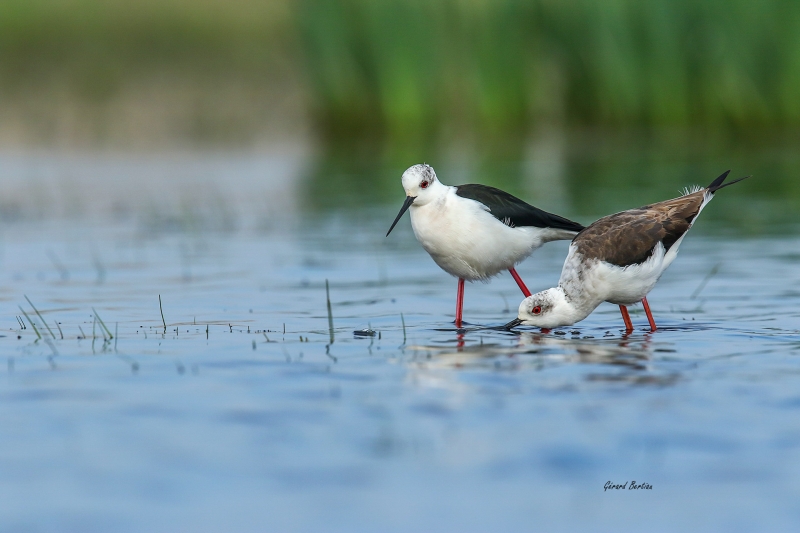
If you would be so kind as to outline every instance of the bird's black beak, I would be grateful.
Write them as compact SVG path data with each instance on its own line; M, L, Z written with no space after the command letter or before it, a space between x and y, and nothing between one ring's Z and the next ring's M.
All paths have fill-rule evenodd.
M511 321L504 326L503 325L503 329L507 330L511 330L513 328L522 324L524 322L519 318L515 318L515 319Z
M412 204L416 198L412 196L407 196L396 218L392 224L386 235L387 237L391 232L399 220Z

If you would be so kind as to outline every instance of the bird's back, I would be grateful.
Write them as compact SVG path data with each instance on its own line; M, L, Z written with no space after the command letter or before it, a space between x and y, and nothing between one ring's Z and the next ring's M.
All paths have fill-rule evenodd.
M567 235L581 231L584 227L580 224L555 214L544 211L502 190L489 186L477 184L456 185L456 194L460 197L476 201L485 206L494 217L506 225L512 227L526 227L547 228L555 230L562 230Z
M573 241L578 251L586 259L597 259L617 266L624 267L644 262L652 253L659 241L667 251L687 232L703 205L706 190L703 189L680 197L603 217L590 225L577 235Z

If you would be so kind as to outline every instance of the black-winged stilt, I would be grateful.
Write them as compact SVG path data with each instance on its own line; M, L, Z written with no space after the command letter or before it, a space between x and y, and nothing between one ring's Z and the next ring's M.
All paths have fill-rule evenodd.
M505 326L510 328L521 324L535 326L545 329L571 325L584 319L603 301L619 305L628 332L634 330L626 306L642 301L652 331L657 328L646 298L662 274L677 256L681 242L702 210L719 189L736 183L744 178L723 184L730 170L717 177L707 188L695 187L680 197L607 216L598 220L579 233L573 240L563 267L558 286L525 298L520 305L518 317Z
M441 268L458 279L458 285L455 326L460 328L462 324L464 281L487 280L505 269L509 271L526 297L531 295L514 267L545 242L570 239L583 229L582 225L539 209L501 190L488 186L473 184L454 186L443 185L437 178L433 168L425 163L408 168L402 175L402 184L407 196L397 216L386 235L390 233L405 212L409 210L414 233L419 242Z

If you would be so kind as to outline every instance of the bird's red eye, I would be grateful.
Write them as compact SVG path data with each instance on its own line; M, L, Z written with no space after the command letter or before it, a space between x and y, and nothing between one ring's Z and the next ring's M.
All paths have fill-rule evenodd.
M540 314L542 310L541 306L535 306L534 308L533 306L532 312L535 316L536 315Z
M424 181L420 183L420 187L423 189L426 189L428 187L429 183Z

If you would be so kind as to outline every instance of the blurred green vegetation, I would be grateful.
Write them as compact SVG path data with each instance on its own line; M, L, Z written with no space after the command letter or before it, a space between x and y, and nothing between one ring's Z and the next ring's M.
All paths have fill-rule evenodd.
M726 192L728 208L710 215L745 230L791 220L800 209L800 160L796 150L800 119L800 4L795 0L141 0L3 0L0 4L0 143L13 139L26 124L34 124L32 139L86 136L95 139L144 137L157 147L171 135L199 140L247 142L269 126L293 143L297 124L309 124L323 142L304 184L312 211L397 203L402 194L398 177L407 166L424 161L434 165L445 183L481 182L498 186L547 208L588 221L606 213L673 196L686 184L704 184L727 168L757 176ZM562 192L550 199L534 137L564 137L544 162L559 167L552 178ZM87 135L75 122L103 123ZM174 127L158 127L171 119Z
M134 2L119 0L3 0L0 4L0 82L4 90L24 89L64 78L74 85L78 96L100 100L114 90L117 83L131 80L145 71L164 69L174 74L189 73L200 76L215 75L225 72L245 77L263 76L285 58L293 44L288 4L282 0L235 0L228 2L220 0L138 0Z
M306 184L315 209L354 207L402 199L398 178L409 165L425 161L434 165L445 184L479 182L498 186L546 208L589 222L605 214L677 196L685 185L705 185L729 167L735 175L752 174L756 177L726 191L725 208L710 210L708 224L754 233L794 224L800 205L796 130L800 123L800 3L790 0L456 0L301 0L296 6L295 21L300 31L314 120L328 142ZM561 147L540 149L532 137L564 136ZM461 153L448 153L452 144L461 144ZM559 167L545 179L547 164Z
M265 133L304 120L296 55L299 48L292 20L291 5L285 0L136 0L3 0L0 4L0 145L159 147L186 143L245 144L263 137Z
M793 0L344 0L309 0L300 2L296 20L301 30L317 120L330 137L383 133L395 139L424 136L458 136L470 131L489 136L522 133L538 122L571 125L726 128L734 129L797 126L800 120L800 5Z
M231 77L267 94L272 84L295 93L299 88L282 83L288 77L298 77L301 96L317 128L330 140L380 137L396 141L477 138L495 139L524 135L536 125L661 128L672 127L741 131L800 126L800 5L794 0L165 0L5 0L0 3L0 97L17 96L52 85L66 86L71 95L89 102L106 100L143 77L185 77L200 85Z

